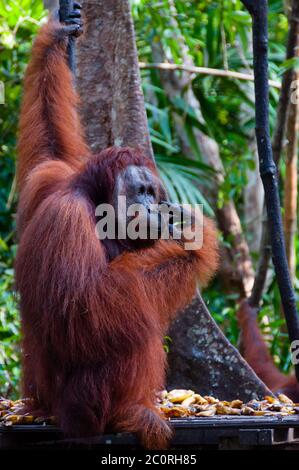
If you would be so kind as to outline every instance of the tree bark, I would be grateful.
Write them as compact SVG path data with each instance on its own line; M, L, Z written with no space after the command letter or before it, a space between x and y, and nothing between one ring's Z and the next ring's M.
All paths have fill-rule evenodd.
M228 341L215 323L199 295L191 304L174 322L170 329L169 334L172 340L168 357L169 370L168 379L169 389L178 388L183 388L196 390L203 394L216 396L220 399L230 400L237 398L246 401L256 398L261 398L268 394L272 394L265 385L256 375L240 354Z
M140 146L149 158L153 158L152 148L150 143L143 97L141 89L134 29L128 1L112 0L108 2L103 0L96 1L84 1L85 33L78 47L77 60L78 69L77 76L77 84L79 93L82 98L82 118L86 128L88 141L93 151L98 152L102 149L111 146L121 146L125 144L133 147Z
M134 34L128 0L115 0L108 2L98 0L96 7L93 0L85 0L83 4L86 26L86 32L82 41L78 43L77 78L78 88L80 92L82 112L89 141L95 152L109 145L140 145L150 158L152 153L141 91ZM179 387L189 386L196 389L201 386L210 393L215 393L248 399L270 393L224 336L209 314L199 294L191 305L181 316L171 329L171 333L173 340L171 350L169 383L173 385L176 377ZM185 369L193 370L193 375L183 373ZM203 359L196 362L198 355ZM191 336L194 329L195 336Z

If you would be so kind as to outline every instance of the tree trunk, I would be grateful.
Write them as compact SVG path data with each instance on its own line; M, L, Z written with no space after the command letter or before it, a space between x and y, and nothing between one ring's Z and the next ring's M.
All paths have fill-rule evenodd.
M129 145L133 147L140 146L149 158L153 158L152 148L150 142L142 91L141 91L138 61L133 24L128 1L112 0L108 2L103 0L96 1L84 1L85 34L79 44L77 56L77 84L79 93L82 98L82 118L86 128L88 141L93 151L98 152L105 147Z
M256 398L262 398L270 391L256 375L239 353L228 341L213 320L199 295L174 322L168 332L171 338L170 349L168 356L169 369L168 380L169 389L176 388L183 388L196 390L203 394L216 396L220 399L230 400L237 398L246 401Z
M82 3L86 24L86 32L82 41L78 43L77 80L81 98L82 113L90 145L96 152L109 145L140 145L150 158L152 153L141 91L134 34L128 0L115 0L108 2L100 0L95 5L93 0L86 0ZM209 314L199 294L192 303L172 326L170 334L173 340L169 359L170 367L169 383L183 387L187 384L196 390L202 387L206 392L240 397L246 400L256 396L262 396L266 393L270 393L224 336Z
M297 229L297 190L298 180L297 173L298 151L298 129L299 131L298 118L299 106L295 99L294 103L290 103L287 127L287 139L288 141L286 153L286 171L285 182L284 205L284 227L286 247L287 256L292 282L295 280L296 263L295 240L295 236ZM299 74L295 72L294 75L294 80L299 81Z
M298 175L297 171L298 155L298 142L299 120L299 105L298 100L292 99L292 93L289 107L289 111L287 125L287 135L286 166L284 208L284 224L286 247L287 256L292 282L294 283L296 272L296 263L295 236L297 229L297 211ZM299 9L293 11L293 4L292 0L284 0L285 11L290 21L296 20L297 24L297 28L293 31L295 36L294 39L293 53L298 59L299 55L299 28L298 26L299 18L294 18L294 14L299 14ZM293 80L297 82L296 87L298 87L299 79L299 73L296 69L293 73Z

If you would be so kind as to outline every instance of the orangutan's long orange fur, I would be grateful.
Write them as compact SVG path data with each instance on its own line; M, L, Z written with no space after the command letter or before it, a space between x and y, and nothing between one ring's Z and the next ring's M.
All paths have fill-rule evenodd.
M84 140L76 110L78 100L72 85L72 78L66 62L66 40L60 33L61 25L51 20L40 32L33 48L32 57L26 73L25 90L20 122L19 155L17 180L20 191L18 215L19 246L16 263L16 282L20 297L23 333L23 393L34 399L39 414L56 415L60 426L69 435L92 435L108 428L137 432L145 446L164 448L171 434L168 425L162 420L154 406L155 392L164 386L165 356L163 348L163 336L173 315L192 299L197 280L205 285L216 269L218 255L215 229L211 221L205 220L203 248L197 251L185 251L182 245L175 241L159 240L150 248L124 253L109 262L104 247L95 234L95 206L78 188L80 178L84 175L82 185L93 187L98 177L112 190L115 179L120 169L130 164L146 165L155 173L153 165L135 149L108 148L96 156L91 156Z

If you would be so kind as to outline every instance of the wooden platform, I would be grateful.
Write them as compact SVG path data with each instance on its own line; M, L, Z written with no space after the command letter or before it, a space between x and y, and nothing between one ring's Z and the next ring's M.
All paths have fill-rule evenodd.
M175 430L175 435L170 448L198 449L213 448L221 449L282 448L299 449L299 416L289 416L285 417L277 416L262 417L216 416L208 417L181 419L172 419L171 423ZM30 425L18 425L7 427L0 425L0 449L34 449L38 450L63 449L103 449L106 445L113 448L122 447L128 449L138 448L139 444L135 436L131 434L108 434L82 439L65 439L60 430L56 426Z

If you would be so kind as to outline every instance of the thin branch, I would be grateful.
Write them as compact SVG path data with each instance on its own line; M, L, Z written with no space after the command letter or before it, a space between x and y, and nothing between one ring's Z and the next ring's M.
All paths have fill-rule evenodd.
M273 262L289 336L290 342L299 341L299 319L297 311L295 295L293 289L287 262L279 197L277 168L273 160L269 126L269 98L268 75L268 4L267 0L258 0L251 11L253 23L253 46L255 87L256 135L260 167L260 172L265 192L265 202L267 210ZM299 364L295 365L296 378L299 382ZM242 1L246 6L249 1L243 0Z
M278 166L282 153L288 112L293 74L294 68L287 69L283 76L279 101L277 109L277 115L275 128L273 134L272 143L273 159ZM269 262L271 257L268 244L269 235L264 232L269 230L267 223L264 223L261 243L259 263L257 267L256 276L249 302L252 307L259 307L264 289ZM289 29L287 42L286 61L294 58L297 54L299 31L299 4L298 0L292 0L291 11L289 17Z
M262 232L259 255L258 263L256 268L256 272L253 286L252 291L248 300L249 306L256 309L258 308L263 294L268 271L268 267L271 256L271 249L270 236L268 227L268 223L266 209L265 204L263 210Z
M190 73L205 75L216 76L230 78L235 78L240 80L249 81L254 81L254 75L248 74L227 70L219 69L204 67L190 66L182 64L176 64L164 62L158 63L151 63L139 62L139 67L142 69L157 69L171 71L175 71L179 70ZM273 80L269 80L269 85L275 88L280 89L281 87L281 83Z
M251 14L255 13L254 12L254 8L256 4L256 0L242 0L242 2L249 12Z
M16 176L14 176L11 187L9 195L7 201L6 206L5 206L7 210L10 210L12 206L16 192Z

